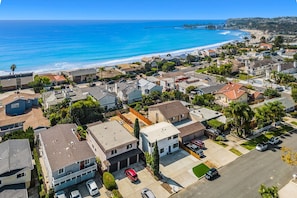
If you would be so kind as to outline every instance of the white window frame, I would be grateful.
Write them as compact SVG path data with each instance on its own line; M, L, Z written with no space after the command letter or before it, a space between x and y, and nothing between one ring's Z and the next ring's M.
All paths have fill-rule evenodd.
M84 164L87 165L91 164L90 163L90 159L86 159L85 161L84 159Z

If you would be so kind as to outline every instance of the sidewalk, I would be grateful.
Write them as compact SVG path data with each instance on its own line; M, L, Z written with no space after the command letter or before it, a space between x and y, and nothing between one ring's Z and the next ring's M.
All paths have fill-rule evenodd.
M227 139L230 141L224 142L224 143L228 145L226 148L226 149L231 150L229 149L234 148L242 153L243 155L249 152L249 150L241 146L242 143L246 142L246 140L240 138L232 135L227 135Z
M279 197L282 198L286 198L295 197L297 194L297 185L296 181L290 180L291 181L278 191Z

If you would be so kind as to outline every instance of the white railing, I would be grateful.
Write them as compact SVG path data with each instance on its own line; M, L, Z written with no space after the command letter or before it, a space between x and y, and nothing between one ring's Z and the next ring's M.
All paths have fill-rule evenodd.
M63 177L56 179L53 178L53 186L58 183L62 183L60 182L65 181L69 179L71 180L71 179L80 175L80 176L84 173L86 173L90 171L96 170L97 172L97 164L95 164L91 166L83 169L79 171L74 172Z

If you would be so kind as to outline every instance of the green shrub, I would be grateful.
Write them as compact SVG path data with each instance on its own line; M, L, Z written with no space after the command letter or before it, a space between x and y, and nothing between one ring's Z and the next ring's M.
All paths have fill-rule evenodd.
M116 189L112 190L112 192L113 196L111 197L116 198L123 198L123 197L117 189Z
M106 189L111 190L117 189L117 184L116 184L114 176L110 173L108 172L104 172L103 175L103 183L106 188Z

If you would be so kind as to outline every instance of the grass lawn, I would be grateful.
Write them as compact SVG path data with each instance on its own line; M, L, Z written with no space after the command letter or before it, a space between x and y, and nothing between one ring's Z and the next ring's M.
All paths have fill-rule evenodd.
M238 79L243 80L247 80L252 78L253 77L246 74L239 74Z
M228 146L228 145L221 141L213 141L219 145L223 146L224 148Z
M269 131L268 131L253 139L249 140L242 144L240 145L242 146L249 150L251 150L255 148L258 143L266 142L272 137L280 136L292 130L293 130L293 128L289 126L285 125L281 125L280 127L272 129Z
M297 122L295 121L290 122L295 125L297 125Z
M199 178L206 174L210 168L203 163L200 164L196 166L192 168L194 169L192 169L195 175Z
M234 148L231 148L230 151L239 156L243 155L242 154L241 152Z
M207 71L207 68L202 68L195 71L198 73L202 73Z

